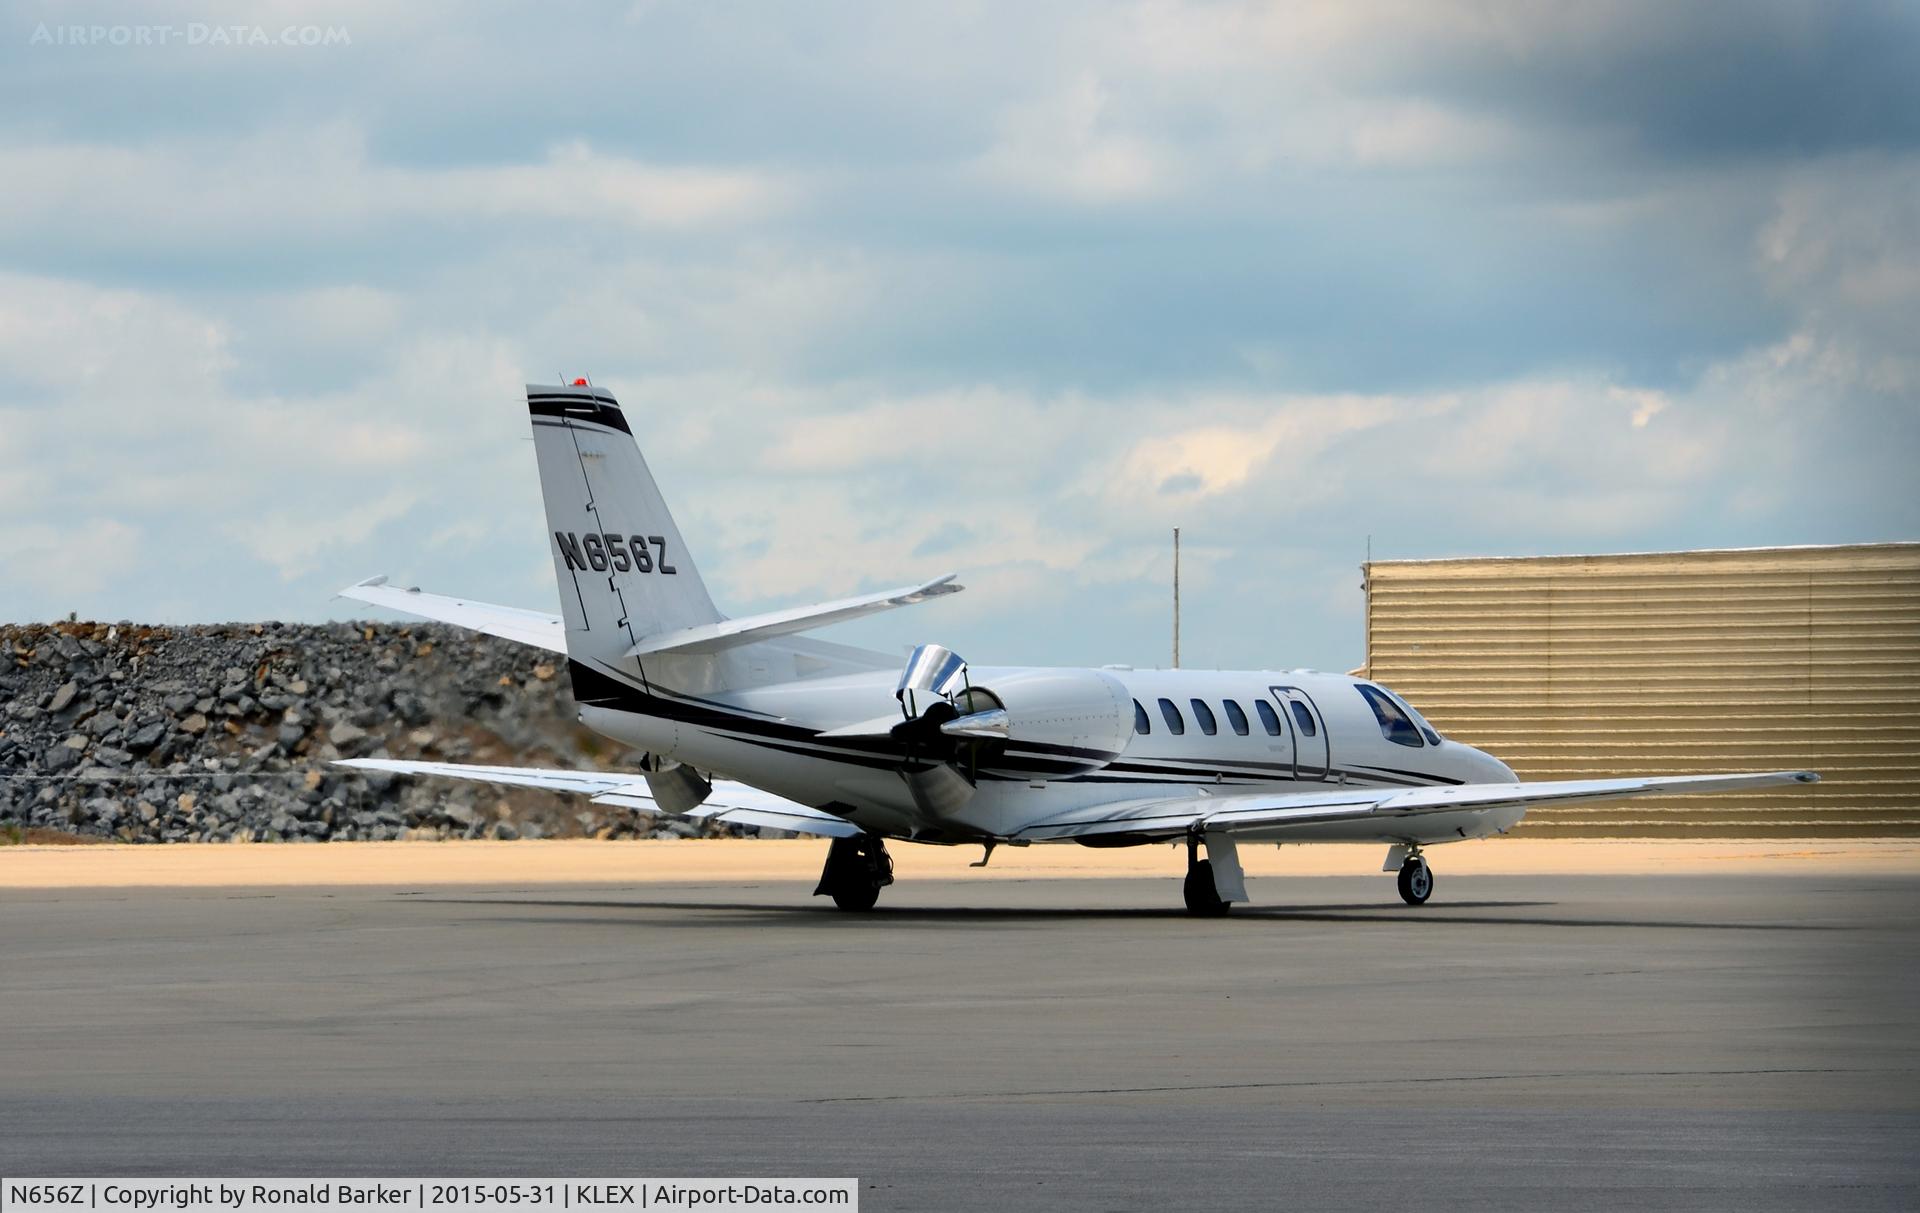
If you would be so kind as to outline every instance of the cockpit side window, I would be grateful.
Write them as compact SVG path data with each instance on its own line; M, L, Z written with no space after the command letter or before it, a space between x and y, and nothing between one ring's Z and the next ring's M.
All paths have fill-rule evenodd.
M1184 720L1175 704L1169 698L1160 698L1157 703L1170 734L1177 736L1184 735L1185 729Z
M1430 745L1437 746L1441 745L1441 738L1419 711L1403 698L1391 692L1385 693L1397 704L1414 723Z
M1200 728L1205 735L1212 736L1217 734L1217 721L1209 706L1202 700L1194 697L1190 701Z
M1356 689L1369 705L1378 722L1384 737L1391 742L1412 748L1420 748L1423 744L1421 733L1409 716L1394 700L1378 688L1365 684L1356 684Z
M1151 734L1151 726L1149 717L1143 705L1137 699L1133 701L1136 734L1145 735Z
M1236 735L1245 736L1249 735L1249 725L1248 720L1242 708L1235 700L1229 698L1222 701L1230 725Z
M1274 736L1280 736L1283 731L1281 723L1276 713L1269 703L1264 700L1256 700L1255 704L1257 713L1267 734Z

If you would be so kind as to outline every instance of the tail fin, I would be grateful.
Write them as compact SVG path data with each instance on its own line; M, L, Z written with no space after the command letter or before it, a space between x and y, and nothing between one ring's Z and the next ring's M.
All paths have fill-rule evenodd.
M570 657L615 663L644 636L714 623L721 620L634 439L624 414L609 391L588 386L554 387L528 385L528 401Z

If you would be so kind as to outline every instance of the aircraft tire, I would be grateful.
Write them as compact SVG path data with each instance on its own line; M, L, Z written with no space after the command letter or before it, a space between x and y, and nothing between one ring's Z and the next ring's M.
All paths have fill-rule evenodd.
M1201 860L1189 866L1183 889L1186 907L1193 915L1203 917L1217 917L1226 915L1232 906L1219 897L1213 876L1210 860Z
M850 912L870 912L876 905L880 890L880 885L859 881L841 881L831 892L831 897L839 909Z
M1417 906L1425 904L1431 896L1434 882L1431 868L1422 860L1410 859L1400 868L1397 879L1398 891L1407 904Z

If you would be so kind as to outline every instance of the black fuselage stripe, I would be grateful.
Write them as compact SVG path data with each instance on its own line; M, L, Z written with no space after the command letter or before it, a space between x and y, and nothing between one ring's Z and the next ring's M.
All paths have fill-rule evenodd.
M786 752L890 770L914 760L906 750L875 746L872 741L858 738L820 739L816 730L775 720L754 720L717 707L706 707L684 700L680 702L633 687L617 675L571 661L576 699L583 704L670 720L730 734ZM1037 757L1014 763L999 757L988 770L1025 777L1032 774L1063 776L1085 770L1087 763L1052 762Z
M1379 772L1405 776L1411 779L1434 782L1450 785L1457 785L1464 782L1463 780L1421 772L1408 771L1404 769L1377 767L1362 764L1360 769L1367 772Z

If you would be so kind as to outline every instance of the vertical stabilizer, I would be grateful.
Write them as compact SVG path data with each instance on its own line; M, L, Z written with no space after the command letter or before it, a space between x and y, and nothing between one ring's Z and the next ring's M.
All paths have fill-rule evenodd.
M644 460L624 414L609 391L584 385L559 387L528 385L528 402L569 653L573 659L615 663L644 636L717 622L721 619Z

